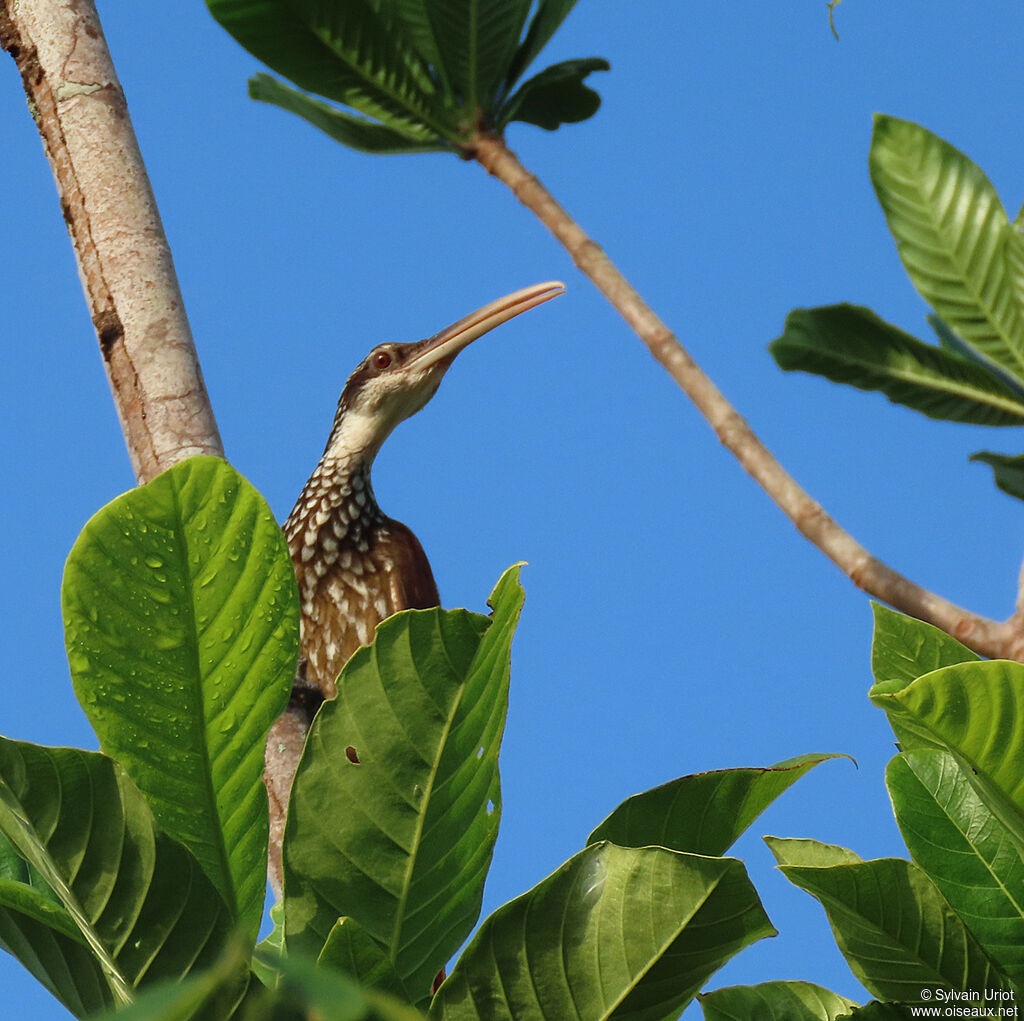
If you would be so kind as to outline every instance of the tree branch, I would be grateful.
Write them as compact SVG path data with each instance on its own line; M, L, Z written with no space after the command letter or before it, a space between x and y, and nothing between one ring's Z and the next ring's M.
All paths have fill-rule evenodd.
M465 150L491 174L508 186L520 202L533 212L564 246L579 269L587 275L629 324L711 425L718 437L800 531L860 588L899 610L936 625L983 656L1024 660L1024 636L1015 617L1004 623L974 614L927 590L874 557L824 511L784 469L673 334L646 303L599 246L576 223L533 174L527 171L501 137L480 133Z
M195 454L223 455L223 448L205 388L166 238L93 0L0 0L0 44L15 60L57 184L63 214L73 244L83 286L136 478L142 483L177 462Z

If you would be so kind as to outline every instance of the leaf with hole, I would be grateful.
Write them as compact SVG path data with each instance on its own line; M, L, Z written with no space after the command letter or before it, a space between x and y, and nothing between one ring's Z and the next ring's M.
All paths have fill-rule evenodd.
M510 646L523 599L516 566L503 574L490 598L492 618L462 610L405 610L380 624L373 645L359 649L343 668L337 699L324 704L312 726L294 784L284 847L287 946L290 950L318 956L340 917L350 917L382 947L415 1002L427 1000L434 977L470 932L479 914L484 880L497 834L501 802L497 757L507 710Z
M67 651L76 693L105 750L124 767L146 797L161 828L190 849L250 938L255 939L265 898L264 864L267 846L267 796L262 780L264 747L269 728L288 702L297 657L298 611L294 573L283 534L261 495L223 460L205 456L187 460L101 509L86 525L68 557L62 592Z

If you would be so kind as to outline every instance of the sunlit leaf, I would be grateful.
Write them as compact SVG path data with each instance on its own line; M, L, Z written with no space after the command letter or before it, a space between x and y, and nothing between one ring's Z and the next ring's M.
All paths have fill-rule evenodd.
M832 1021L847 1016L856 1005L853 1001L812 983L793 981L773 981L757 985L726 987L698 996L706 1021Z
M575 5L578 0L539 0L524 40L516 52L508 72L507 81L509 86L514 85L547 44Z
M802 756L771 767L721 770L683 777L629 798L614 810L589 836L587 844L608 840L621 846L661 846L674 850L711 856L722 855L762 812L780 795L808 771L834 755L817 754Z
M0 943L12 953L78 1017L134 997L134 988L168 978L177 980L219 958L233 927L226 907L187 850L156 830L148 805L130 780L106 756L74 749L47 748L0 738L0 831L39 877L44 877L48 888L12 879L0 880Z
M883 392L890 400L937 419L988 425L1024 425L1024 399L986 368L946 350L922 342L879 318L870 309L845 304L792 311L787 318L784 333L769 346L780 368L810 372L865 390Z
M1024 313L1007 250L1014 231L992 185L981 169L962 153L919 125L887 116L876 116L870 159L872 179L905 267L915 286L945 322L984 357L994 361L1017 376L1024 379Z
M581 1017L639 1021L676 1017L716 969L743 947L774 932L739 860L681 854L660 848L622 848L608 842L589 846L532 890L501 907L485 921L432 1002L430 1016L445 1021L532 1021L536 1019Z
M294 572L282 532L262 497L222 459L191 458L109 504L89 520L69 555L62 592L67 650L76 692L105 750L126 769L148 800L160 827L191 850L245 930L254 938L262 915L268 826L263 755L267 732L289 698L297 653L298 613Z
M817 898L825 909L838 946L856 976L873 995L884 1001L920 1003L922 989L973 990L1000 989L1008 987L1005 978L923 870L908 861L892 858L859 861L851 851L807 840L782 840L770 837L765 839L788 879Z
M1012 981L1019 984L1024 978L1024 859L1004 827L983 802L957 760L950 753L920 750L897 755L888 766L886 779L899 825L913 859L925 870L992 959Z

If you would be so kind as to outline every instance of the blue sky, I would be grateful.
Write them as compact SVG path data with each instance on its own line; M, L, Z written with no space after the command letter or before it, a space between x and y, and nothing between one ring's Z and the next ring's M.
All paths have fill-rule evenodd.
M569 293L483 339L457 361L432 404L389 439L374 474L382 508L414 528L431 557L445 605L479 609L505 566L525 559L526 610L514 650L511 705L503 753L504 818L484 907L489 910L534 884L580 847L593 826L624 797L679 775L716 768L764 765L807 751L843 751L857 758L824 764L776 803L737 845L780 936L742 952L711 986L786 978L816 981L862 1002L868 999L834 947L821 907L778 875L760 835L806 836L849 846L865 857L904 854L882 780L893 736L868 700L869 601L801 537L723 448L673 383L543 228L480 168L445 155L372 157L344 150L296 118L246 99L245 78L259 67L208 16L204 5L104 1L100 11L164 218L217 418L232 462L261 489L282 521L321 452L345 376L376 342L422 338L483 303L534 281L563 278ZM631 279L794 476L875 555L956 602L1001 619L1012 611L1022 543L1021 512L966 455L981 448L1021 453L1020 436L928 421L874 396L779 372L766 351L790 308L850 299L923 337L925 307L903 272L866 174L873 111L922 122L982 165L1013 216L1024 199L1019 57L1024 11L1015 0L985 2L848 0L835 10L841 43L829 34L825 4L582 0L538 65L572 57L606 56L613 71L592 78L605 100L595 119L551 133L513 125L508 142ZM22 740L96 747L70 689L57 600L64 557L88 516L133 483L52 184L11 60L0 62L0 264L6 383L0 414L6 527L0 732ZM48 1021L69 1016L11 959L0 955L0 984L9 1016Z

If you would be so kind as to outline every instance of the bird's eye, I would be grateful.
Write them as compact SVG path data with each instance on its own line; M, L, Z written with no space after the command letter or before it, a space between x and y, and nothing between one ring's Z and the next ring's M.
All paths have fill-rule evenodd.
M374 367L380 370L388 368L392 363L392 355L386 351L379 351L374 354L372 360Z

